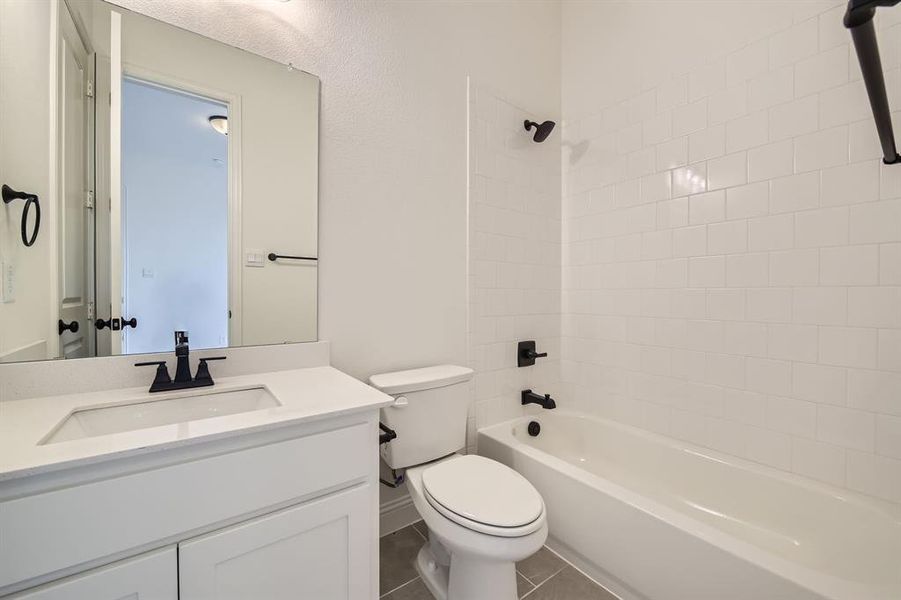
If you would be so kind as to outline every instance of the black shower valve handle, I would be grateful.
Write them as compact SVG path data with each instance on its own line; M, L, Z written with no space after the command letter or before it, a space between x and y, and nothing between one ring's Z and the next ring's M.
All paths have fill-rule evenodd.
M547 352L540 353L536 351L536 343L533 339L526 341L519 341L517 348L517 367L523 367L535 365L535 359L549 356Z

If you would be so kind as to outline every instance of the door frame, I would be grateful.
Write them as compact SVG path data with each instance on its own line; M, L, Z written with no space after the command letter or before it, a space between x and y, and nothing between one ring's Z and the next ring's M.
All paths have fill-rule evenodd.
M211 100L225 104L228 111L227 176L227 219L228 223L227 240L228 307L228 347L241 345L243 336L242 301L242 217L241 156L241 96L230 92L201 85L195 82L183 80L142 66L122 61L121 79L128 78L149 85L181 93L192 94L206 100ZM120 233L117 237L120 255L122 250L121 225L122 194L121 167L121 130L116 151L119 175L118 189ZM121 80L119 86L119 122L121 125ZM122 285L120 272L120 291Z
M50 277L50 302L46 333L46 347L47 359L59 358L60 348L58 327L59 311L59 283L58 279L59 267L56 260L59 252L57 239L58 229L56 208L59 194L59 121L58 115L59 105L58 97L59 91L59 62L60 10L61 0L51 2L50 16L49 107L48 123L49 127L49 147L48 192L51 196L46 206L54 207L44 219L48 249Z
M122 34L121 13L111 9L110 14L110 107L109 116L110 154L109 169L110 189L109 235L110 269L109 278L111 294L110 319L114 318L114 313L121 312L122 298L121 220L121 193L122 189L121 170L121 130L122 108ZM122 332L114 333L110 333L110 347L111 355L120 355L122 351Z

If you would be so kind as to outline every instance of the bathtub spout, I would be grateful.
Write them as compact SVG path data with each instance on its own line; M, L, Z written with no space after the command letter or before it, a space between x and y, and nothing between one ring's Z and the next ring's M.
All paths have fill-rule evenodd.
M532 404L530 403L538 404L545 409L552 409L556 408L556 404L549 394L541 395L533 393L531 389L521 391L521 401L522 405Z

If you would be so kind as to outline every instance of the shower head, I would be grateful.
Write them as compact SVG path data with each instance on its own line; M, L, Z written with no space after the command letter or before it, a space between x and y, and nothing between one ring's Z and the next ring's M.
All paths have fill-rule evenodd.
M542 142L548 137L555 127L555 122L549 120L539 124L536 122L525 120L524 123L525 130L530 131L534 126L536 129L533 140L538 143Z

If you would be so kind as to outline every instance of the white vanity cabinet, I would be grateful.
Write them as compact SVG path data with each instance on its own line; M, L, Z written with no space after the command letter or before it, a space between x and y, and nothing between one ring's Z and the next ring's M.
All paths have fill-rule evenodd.
M178 600L177 565L178 555L175 547L171 546L147 553L55 582L12 596L11 600L123 600Z
M355 414L334 416L296 425L238 435L107 463L20 481L17 486L0 482L0 598L38 600L231 600L307 598L319 600L371 600L377 598L378 572L378 410L368 410Z
M360 485L316 500L293 506L182 542L177 545L149 552L12 595L8 600L213 600L247 600L256 598L270 600L301 598L337 600L365 599L372 597L370 582L371 540L371 494L367 485Z

